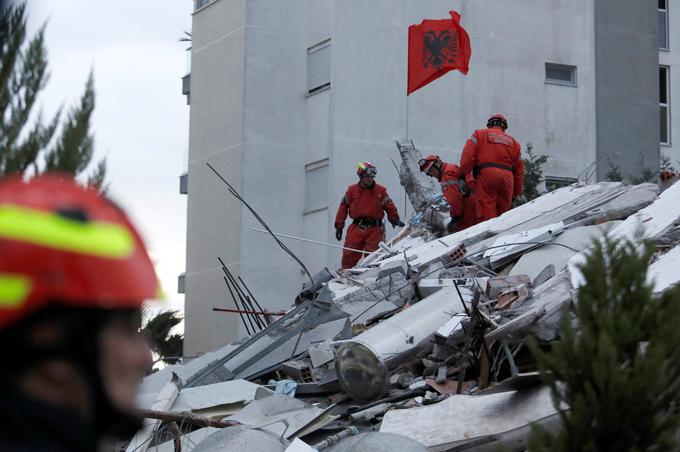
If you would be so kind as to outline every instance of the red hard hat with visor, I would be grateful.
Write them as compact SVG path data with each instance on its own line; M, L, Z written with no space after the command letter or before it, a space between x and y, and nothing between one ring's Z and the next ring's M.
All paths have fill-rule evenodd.
M94 190L82 187L67 179L54 176L44 176L26 182L19 178L10 178L0 182L0 278L0 331L49 306L109 309L138 309L144 300L158 297L160 289L153 265L138 233L120 208Z

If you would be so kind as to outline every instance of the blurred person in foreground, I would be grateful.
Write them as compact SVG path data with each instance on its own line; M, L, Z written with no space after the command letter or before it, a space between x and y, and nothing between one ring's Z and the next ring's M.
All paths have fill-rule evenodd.
M93 190L81 187L71 180L41 176L26 183L19 178L0 180L0 351L3 365L0 374L0 451L96 451L105 439L128 439L141 427L142 421L135 404L137 385L151 363L150 350L139 332L141 307L144 300L157 297L159 287L153 266L138 233L120 208Z

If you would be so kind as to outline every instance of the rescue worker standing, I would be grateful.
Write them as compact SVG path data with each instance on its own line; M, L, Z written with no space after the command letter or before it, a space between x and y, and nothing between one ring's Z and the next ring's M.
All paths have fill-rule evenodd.
M403 227L404 223L400 220L397 208L389 196L385 187L374 182L378 169L370 162L359 162L357 172L360 182L349 186L339 205L334 225L336 230L336 240L341 241L345 222L348 214L353 221L348 230L344 247L369 252L375 251L384 239L384 227L383 222L384 212L387 213L388 220L394 227L398 226ZM342 258L341 267L345 269L354 267L361 258L363 253L344 249Z
M475 224L476 220L474 200L471 187L467 184L458 165L450 163L443 162L438 155L430 154L418 162L421 172L436 179L440 182L442 192L450 206L450 215L451 219L447 225L447 231L451 233L462 230ZM469 177L469 182L472 182L471 177Z
M118 207L92 190L82 188L72 181L42 177L26 182L18 178L0 181L0 347L3 363L0 381L0 451L96 451L104 438L128 439L143 425L135 404L138 382L152 363L150 350L139 332L141 322L140 309L144 300L157 297L159 286L152 263L138 234L125 215Z
M500 215L511 208L512 201L522 193L523 185L524 170L519 143L512 137L504 132L508 127L506 118L500 114L495 114L489 118L486 129L476 130L465 144L461 158L460 170L466 175L472 173L476 181L475 190L477 222L482 222Z

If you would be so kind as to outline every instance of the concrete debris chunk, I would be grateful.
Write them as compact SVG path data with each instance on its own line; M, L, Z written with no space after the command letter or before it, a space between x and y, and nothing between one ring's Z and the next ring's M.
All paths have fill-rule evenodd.
M522 430L527 438L531 423L536 423L551 428L558 420L558 410L554 407L548 387L540 388L476 396L454 395L436 404L404 410L394 410L387 412L381 425L380 432L400 434L416 440L430 450L439 451L448 450L468 444L479 444L486 443L484 450L492 451L501 446L510 446ZM524 443L511 445L517 450Z
M215 431L202 441L194 448L194 452L245 452L249 451L268 452L283 452L286 448L286 442L280 437L265 430L249 428L244 426L236 426Z
M441 290L390 318L378 324L350 341L344 342L339 346L335 360L336 371L343 390L357 401L369 401L385 394L389 388L389 370L401 364L418 345L431 346L429 338L455 314L466 311L455 289L448 288ZM469 301L473 295L466 290L466 295Z
M532 422L553 430L559 427L558 412L525 344L530 335L545 344L558 339L560 323L565 316L578 325L572 310L583 278L579 269L592 243L607 233L616 238L634 240L653 239L658 249L647 276L658 294L680 282L680 183L661 192L655 184L626 185L615 181L586 185L575 184L549 192L496 218L449 235L444 229L450 213L436 181L420 172L417 163L421 153L410 140L396 143L401 161L399 175L415 213L408 226L374 252L363 258L355 268L334 272L324 268L297 294L290 310L260 332L208 354L165 369L145 378L140 388L139 406L163 410L167 416L202 416L203 423L172 430L183 448L208 451L353 451L494 450L498 448L525 449ZM174 451L174 440L158 426L169 424L162 418L147 422L147 428L132 440L127 449Z

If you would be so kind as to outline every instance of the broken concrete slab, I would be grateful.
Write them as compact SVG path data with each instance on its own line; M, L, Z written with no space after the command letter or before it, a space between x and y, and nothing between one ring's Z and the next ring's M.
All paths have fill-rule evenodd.
M488 238L503 233L509 233L538 228L561 221L567 223L583 216L587 212L614 199L629 190L629 186L619 183L604 182L592 185L565 187L548 193L528 203L510 210L499 217L480 223L464 230L410 249L405 252L410 264L417 267L439 259L464 242L471 253L484 251L489 244ZM401 254L379 261L380 266L405 260Z
M565 268L570 258L587 247L595 239L600 237L607 231L617 226L621 221L614 221L604 224L584 226L564 230L561 234L553 239L549 244L527 252L522 255L510 272L510 275L523 274L528 274L532 281L536 280L546 267L551 266L555 274L560 272Z
M648 269L648 281L653 282L655 293L660 293L674 286L680 282L680 246L676 246L653 262Z
M486 333L485 339L490 343L511 335L526 334L530 332L536 335L539 339L547 341L554 339L559 329L559 322L564 311L572 300L572 290L567 272L565 270L542 285L535 290L531 301L519 306L518 308L503 312L503 316L497 328Z
M559 222L524 231L500 235L487 250L483 253L483 257L489 259L490 264L492 269L496 269L504 265L520 254L522 254L545 243L552 242L564 229L564 222Z
M657 238L675 229L680 223L680 188L680 184L675 184L659 195L653 203L629 217L610 231L610 237L617 240L624 240L639 241L643 239L650 239ZM587 250L572 257L566 265L571 278L571 283L574 288L580 287L585 281L579 267L586 261Z
M171 380L164 385L157 395L154 401L151 405L151 409L157 411L167 411L175 402L182 386L182 380L174 373ZM159 419L144 419L144 427L136 433L128 445L126 452L145 452L150 445L152 436L161 423Z
M389 369L399 363L402 357L431 335L454 315L466 311L455 288L447 288L441 290L348 341L341 342L336 352L335 367L342 389L355 400L366 401L378 398L389 389ZM460 288L462 295L469 301L472 297L472 292L465 288Z
M243 426L236 426L218 430L211 434L197 445L194 452L251 452L255 451L262 452L284 452L288 443L282 439L282 438L262 429L254 429Z
M239 347L247 338L244 338L227 345L215 351L207 353L198 357L184 360L181 364L169 365L162 369L144 378L141 383L138 392L143 397L150 397L154 398L165 384L171 380L173 373L176 373L181 380L185 382L189 381L195 375L204 370L211 364L229 354ZM216 379L206 379L205 384L217 383L224 380Z
M199 412L211 408L219 406L232 412L236 411L246 404L254 400L256 391L262 387L258 385L242 379L201 386L193 388L184 388L179 394L176 400L167 411L180 412L188 411ZM137 404L142 408L151 408L154 399L149 399L150 395L142 395Z
M494 446L483 450L494 450L502 440L517 431L523 431L521 438L526 446L530 423L548 424L559 415L553 404L549 388L544 387L478 396L454 395L436 404L404 410L394 410L386 412L379 432L397 433L412 438L433 451L445 451L468 444L482 445L487 444Z
M278 394L274 394L254 401L238 412L225 420L235 421L250 427L266 430L284 438L291 438L308 425L312 423L324 414L325 410L311 405L303 401Z
M312 345L311 345L309 349L309 353L312 366L315 368L317 368L334 360L335 351L331 340L326 340Z
M334 446L326 450L329 452L393 452L397 451L402 452L426 452L427 450L422 444L404 435L395 433L367 432L344 439Z

